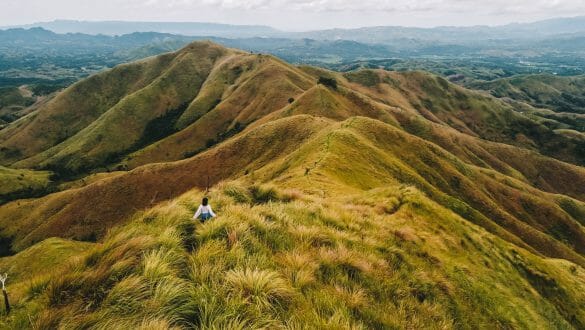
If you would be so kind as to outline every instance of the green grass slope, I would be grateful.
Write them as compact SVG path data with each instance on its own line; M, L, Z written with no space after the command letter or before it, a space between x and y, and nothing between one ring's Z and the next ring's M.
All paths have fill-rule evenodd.
M209 73L215 61L225 54L226 50L209 44L198 44L186 48L175 54L172 62L168 66L153 82L141 89L125 97L89 125L66 141L20 164L22 166L29 166L40 161L40 167L64 169L77 173L84 173L98 166L110 163L119 156L148 144L157 137L150 136L158 133L166 127L156 127L157 119L176 116L183 111L187 103L193 99Z
M46 104L36 112L12 124L0 132L0 147L4 150L0 159L2 164L7 164L30 157L51 147L69 138L87 126L128 94L136 91L151 83L160 73L163 68L172 60L171 56L166 55L157 58L153 61L143 61L118 66L111 70L90 77L73 85Z
M570 129L585 133L585 76L566 77L549 75L527 75L473 84L469 87L489 91L492 96L500 98L508 98L518 101L528 103L540 110L529 109L530 113L549 127L557 129ZM548 111L539 109L549 109Z
M35 98L31 95L27 95L28 90L23 87L22 90L16 87L0 87L0 129L2 129L6 124L11 122L20 117L26 111L25 109L35 103Z
M107 229L125 219L137 210L145 208L178 195L194 187L205 187L226 178L252 172L298 148L302 143L328 124L326 120L305 116L296 116L271 123L250 131L244 135L227 141L219 146L194 158L174 163L148 165L123 174L107 177L76 189L67 190L36 199L9 203L0 209L1 236L13 239L13 250L18 251L48 237L56 236L86 240L93 240L103 236Z
M478 83L472 87L490 91L493 96L500 97L508 97L518 101L524 101L537 107L542 108L548 108L560 112L585 113L585 77L581 76L575 76L571 77L548 75L523 75L486 82Z
M308 67L297 68L270 56L240 52L206 42L196 42L176 52L117 67L112 70L93 76L69 88L28 116L0 131L0 164L29 168L51 169L66 179L98 171L131 169L148 163L172 161L188 158L240 132L257 121L264 123L283 115L308 114L341 120L357 115L375 118L390 123L398 123L411 133L424 137L424 126L431 122L486 140L514 145L565 161L577 164L585 164L585 139L575 132L567 132L520 113L515 105L459 87L433 75L420 72L393 73L380 70L367 70L344 74ZM329 77L337 80L337 88L317 84L320 77Z
M13 201L0 206L0 249L17 254L0 259L0 270L9 269L14 313L0 321L5 328L220 329L276 328L305 329L417 328L580 329L585 327L585 199L584 139L557 130L522 110L530 105L504 101L459 87L428 73L367 70L343 74L310 67L293 67L275 58L230 50L208 43L195 43L177 52L120 67L77 84L0 132L1 162L16 167L41 167L57 169L61 175L81 175L114 167L119 171L82 176L70 182L58 182L60 191L39 198ZM219 217L203 225L190 220L206 187ZM45 172L0 168L13 187L20 181L46 180ZM88 94L92 80L120 79L125 69L135 73L116 92L103 86ZM85 97L85 102L75 112L76 97Z
M0 166L0 205L10 200L43 195L51 191L50 182L51 173L38 171L13 169Z
M511 244L466 221L454 213L435 203L414 187L399 185L329 197L242 182L227 182L212 190L210 197L220 217L206 224L195 224L189 219L203 193L192 191L172 201L134 215L128 223L112 230L105 239L62 268L44 271L45 277L32 281L14 280L13 314L1 321L4 327L18 328L175 329L187 328L218 329L280 328L291 329L389 328L468 329L482 328L553 329L575 329L585 327L585 269L567 261L543 258ZM24 252L11 258L12 262L27 260Z
M178 120L176 125L178 132L162 139L130 155L122 161L123 166L132 168L149 163L178 160L192 156L240 132L252 123L287 105L289 97L296 97L314 84L314 80L296 69L270 56L248 55L229 58L218 66L203 86L201 91Z
M585 164L585 143L580 139L576 139L555 131L555 127L547 127L541 121L522 114L524 108L514 103L508 103L452 84L443 79L424 72L410 72L400 73L375 70L370 73L376 83L372 86L373 82L353 79L352 88L375 99L407 111L414 110L428 120L457 130L463 133L491 141L509 144L536 151L545 155L569 162L581 165ZM420 136L423 132L418 125L404 127L411 132Z
M225 178L248 177L265 182L277 181L286 186L313 189L323 194L378 188L391 184L402 184L415 186L435 201L470 221L515 244L547 256L567 259L585 266L585 215L585 205L582 199L542 191L519 179L465 162L446 150L384 122L364 117L353 117L341 123L305 115L298 115L270 122L250 129L206 152L190 159L179 162L144 166L130 172L103 179L77 189L69 190L35 200L14 202L0 208L4 215L0 220L2 236L13 240L13 248L17 251L50 236L72 237L84 240L94 240L103 236L106 229L124 220L135 211L181 194L194 186L205 187ZM566 165L565 176L576 182L585 182L585 171L579 167Z

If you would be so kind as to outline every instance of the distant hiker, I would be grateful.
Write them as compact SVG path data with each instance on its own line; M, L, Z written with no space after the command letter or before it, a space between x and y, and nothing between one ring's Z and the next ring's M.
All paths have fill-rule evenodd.
M193 217L193 219L199 219L201 223L202 223L211 218L216 216L208 202L208 198L203 198L201 205L198 208L196 212Z

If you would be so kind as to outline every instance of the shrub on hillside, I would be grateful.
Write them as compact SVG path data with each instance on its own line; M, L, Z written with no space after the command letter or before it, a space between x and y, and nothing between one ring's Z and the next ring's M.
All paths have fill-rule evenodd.
M227 184L222 188L223 192L223 193L232 198L233 198L236 203L251 203L252 199L249 192L246 188L236 184L230 183L232 184Z
M318 84L325 85L323 86L329 87L333 89L337 89L337 80L334 78L325 77L321 76L318 80Z
M276 201L280 200L280 195L274 187L270 185L254 185L249 188L252 198L253 202L257 204L262 204Z

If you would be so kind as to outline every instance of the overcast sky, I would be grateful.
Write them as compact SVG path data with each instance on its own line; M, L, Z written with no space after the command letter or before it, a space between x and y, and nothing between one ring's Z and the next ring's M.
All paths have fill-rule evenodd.
M59 19L92 20L169 21L191 21L214 22L237 24L260 24L288 30L302 30L338 27L355 27L381 25L399 25L428 27L442 25L496 25L514 22L526 22L555 17L585 15L585 0L0 0L0 26L22 24Z

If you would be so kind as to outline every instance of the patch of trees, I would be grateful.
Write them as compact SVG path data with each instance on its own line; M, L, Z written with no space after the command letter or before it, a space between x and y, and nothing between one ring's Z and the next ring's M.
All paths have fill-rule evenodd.
M333 89L337 89L337 80L334 78L320 76L318 80L318 84L320 84Z

